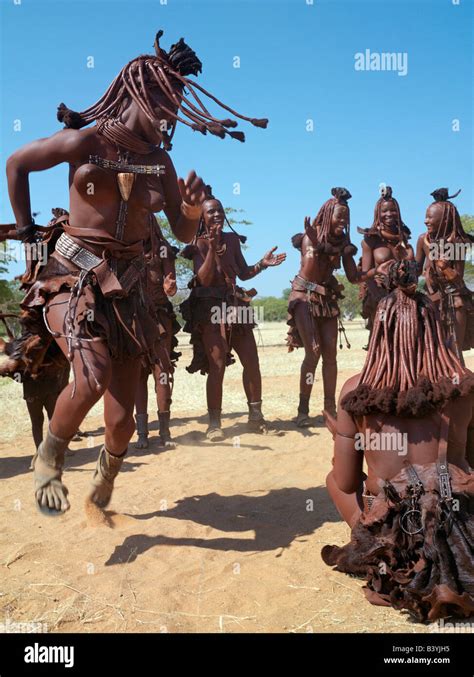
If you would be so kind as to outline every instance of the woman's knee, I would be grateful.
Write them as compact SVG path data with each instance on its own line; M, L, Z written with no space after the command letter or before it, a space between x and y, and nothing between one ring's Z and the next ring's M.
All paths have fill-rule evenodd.
M315 349L307 349L305 352L305 356L303 361L302 368L307 371L312 371L313 373L316 368L321 354L319 348Z
M322 360L326 365L335 364L337 363L337 345L331 345L323 348L322 353Z
M225 370L225 357L219 357L215 358L209 358L209 372L211 376L218 377L223 377Z
M114 435L125 437L131 437L135 430L135 423L133 417L133 411L128 412L122 411L119 412L109 413L104 417L107 430Z

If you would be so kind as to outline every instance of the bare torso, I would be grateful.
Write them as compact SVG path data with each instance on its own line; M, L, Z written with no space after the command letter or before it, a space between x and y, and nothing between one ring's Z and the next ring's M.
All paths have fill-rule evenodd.
M104 159L117 160L117 151L98 134L95 126L84 131L75 132L83 137L79 145L77 161L70 163L70 224L74 227L102 229L114 237L116 224L121 198L117 182L117 171L109 169L105 169L89 162L89 155L97 155ZM165 204L164 189L161 177L156 175L136 174L128 203L127 217L123 240L130 242L146 238L148 230L150 212L156 213L162 210ZM159 150L146 156L131 156L130 164L164 165L164 152Z
M440 288L440 284L448 284L448 279L444 280L440 268L437 274L434 268L440 265L444 267L448 267L457 272L456 281L457 284L462 283L464 274L465 264L465 260L450 260L447 258L441 261L436 261L430 252L430 244L425 233L418 237L416 258L419 268L425 278L429 283L432 289L436 291Z
M376 268L388 262L399 258L396 253L395 246L389 245L381 238L377 236L366 236L362 242L363 258L362 267L365 272L372 268ZM407 245L405 258L412 260L414 259L414 252L411 245Z
M400 446L395 449L374 449L366 450L364 455L368 468L367 488L373 493L378 493L379 489L378 479L391 479L400 471L407 460L411 463L420 465L436 462L438 456L439 440L441 436L441 415L437 412L423 419L401 419L394 416L377 416L373 415L366 418L366 424L370 430L376 430L380 433L391 433L393 437L398 431L405 435L406 447ZM466 458L467 429L472 417L473 403L473 397L469 396L455 401L448 405L447 412L450 417L448 441L448 458L449 462L467 471L469 469Z
M219 255L216 254L217 265L214 266L211 280L208 286L223 286L227 285L226 278L234 284L246 265L241 251L240 242L238 238L235 234L226 232L221 232L221 244L226 246L223 254ZM195 253L193 257L194 267L194 271L197 272L203 264L209 249L209 244L208 239L204 237L197 238Z
M343 427L346 423L353 426L351 433L362 433L361 441L368 441L367 432L378 432L377 437L370 437L370 448L355 453L364 454L368 469L367 488L371 493L376 494L380 491L380 480L391 479L400 471L407 461L412 464L425 464L435 462L438 457L439 440L441 436L441 415L438 411L422 419L408 418L377 414L368 416L363 420L355 420L345 412L340 412L344 415ZM467 471L469 467L466 458L466 451L468 427L473 416L474 394L451 401L445 410L449 417L449 428L447 454L449 462ZM357 386L359 374L348 380L341 391L341 397ZM387 435L383 443L383 433L391 433L391 446L387 445ZM396 437L397 433L402 433L403 439ZM341 419L338 414L338 431ZM378 447L377 442L382 443Z
M308 235L305 234L302 241L301 248L301 260L300 269L298 274L306 280L312 282L319 284L323 284L328 282L333 272L340 264L340 256L330 256L326 254L319 253L316 248L312 243Z

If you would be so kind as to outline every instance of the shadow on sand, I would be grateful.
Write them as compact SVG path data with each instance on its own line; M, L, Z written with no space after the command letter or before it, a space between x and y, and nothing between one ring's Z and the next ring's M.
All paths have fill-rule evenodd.
M272 490L261 496L238 495L224 496L215 493L199 496L188 497L178 502L176 506L168 510L129 516L136 520L148 520L157 517L190 521L225 532L254 532L254 537L247 535L241 538L234 536L229 537L223 536L213 538L171 537L162 535L152 536L137 534L127 536L122 544L118 546L106 562L107 566L136 560L138 556L157 546L191 546L216 550L246 552L281 550L277 557L296 540L303 541L325 522L335 522L341 520L330 499L325 487L320 486L311 489L289 488Z

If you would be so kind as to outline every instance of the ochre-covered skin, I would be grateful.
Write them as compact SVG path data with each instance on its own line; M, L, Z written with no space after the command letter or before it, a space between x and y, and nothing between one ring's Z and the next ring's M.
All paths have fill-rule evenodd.
M328 426L335 437L333 467L327 478L328 491L339 512L352 529L351 540L345 547L326 546L321 553L325 562L341 571L365 577L367 583L366 594L372 603L408 610L418 620L434 620L452 615L469 616L474 610L474 581L472 577L472 554L474 543L474 476L470 468L474 458L472 431L474 427L474 375L462 365L455 353L447 347L439 315L430 300L416 292L414 283L408 292L397 288L378 304L384 315L383 322L377 313L366 362L361 373L347 380L340 393L337 420L327 417ZM440 472L448 472L451 498L442 497ZM414 514L420 516L421 529L406 530ZM383 441L388 434L404 442L388 446ZM368 468L367 477L363 471L364 458Z
M338 300L342 298L343 286L338 283L333 272L342 266L350 283L358 283L359 276L354 259L356 248L351 244L348 231L349 221L349 209L347 201L351 195L344 189L332 189L336 196L326 202L312 223L309 218L305 218L305 232L294 236L292 242L301 252L300 269L292 284L288 308L288 324L290 328L287 341L289 351L303 346L305 354L300 373L300 404L298 410L297 425L304 426L309 424L309 403L315 371L321 356L324 393L324 408L334 415L336 407L335 398L337 375L337 342L339 310ZM319 286L313 290L306 288L304 282L315 283Z
M428 206L425 218L426 232L420 235L417 242L416 259L420 272L425 278L426 290L432 300L438 307L452 347L456 347L461 357L463 350L470 350L474 345L474 306L472 300L472 293L467 287L464 281L465 260L462 246L472 247L472 237L464 231L456 207L442 194L439 199ZM448 258L451 245L454 258ZM469 250L465 253L469 256Z
M268 252L259 263L249 267L243 255L238 234L223 231L225 214L221 203L213 198L203 203L202 231L193 244L187 246L181 255L193 260L194 277L191 283L191 293L189 299L181 305L183 316L186 322L184 330L190 332L193 349L193 360L187 371L208 374L206 387L208 410L221 410L224 368L233 361L230 350L235 350L242 364L244 389L249 403L259 403L261 399L261 379L257 349L253 332L254 323L250 313L244 314L234 322L228 322L227 312L241 308L249 310L249 301L256 293L255 289L247 291L236 284L238 278L244 281L251 279L265 268L280 265L286 258L285 254L274 254L276 246ZM221 309L220 321L212 321L216 309Z
M367 329L372 330L375 314L379 300L387 295L388 291L382 282L386 269L392 261L403 260L413 260L415 255L412 247L408 242L410 235L409 229L403 224L398 203L392 196L392 189L387 187L383 196L377 201L374 211L374 221L371 228L359 231L364 235L362 243L362 254L361 267L362 271L368 274L368 279L361 284L361 292L363 303L362 315L366 320Z
M140 416L146 416L148 412L148 392L147 383L149 375L153 374L156 394L157 410L169 418L171 408L173 375L180 354L176 350L178 343L177 334L180 329L173 307L168 298L174 296L177 290L175 265L176 251L164 237L155 217L151 215L150 237L146 245L146 282L147 296L150 301L150 309L156 318L162 339L160 343L161 351L155 358L149 354L143 357L140 377L135 402L137 429L139 439L136 448L147 448L148 425L146 420L142 427ZM171 446L169 438L167 446Z
M204 182L192 171L185 180L178 178L167 149L178 120L198 131L244 140L242 132L227 132L227 127L237 126L233 119L221 120L212 116L202 102L192 109L184 105L189 88L193 86L229 111L259 127L266 127L267 120L241 117L185 76L200 73L202 63L182 39L166 52L159 47L160 30L155 40L155 55L139 56L124 67L99 101L79 114L62 104L58 108L58 118L67 129L19 148L7 161L8 188L19 236L27 243L37 238L32 218L29 189L29 173L69 163L70 215L61 222L65 235L43 269L39 273L31 260L23 280L32 284L25 302L25 333L40 325L42 309L48 327L39 329L39 337L49 331L71 363L74 378L58 398L46 440L41 445L35 469L37 507L54 515L68 509L67 490L60 479L66 444L77 431L86 414L99 398L104 396L105 448L100 461L104 468L112 463L111 456L122 459L134 430L133 411L142 355L159 353L160 333L156 316L149 312L143 275L144 243L149 237L149 214L164 211L175 237L187 243L196 235L204 192ZM93 502L107 473L97 470L91 498ZM109 502L112 484L106 489Z
M16 152L9 160L8 171L10 195L17 224L23 225L31 221L29 201L28 172L43 170L66 161L70 166L70 218L65 230L82 243L102 241L103 245L93 244L96 251L107 247L114 238L116 216L121 201L114 172L89 164L88 159L91 154L117 160L117 150L97 133L97 127L84 130L63 130L49 138L34 142ZM118 454L122 454L134 427L132 418L125 426L123 420L125 411L132 412L134 399L132 386L138 379L138 356L111 368L109 346L101 341L82 348L101 387L96 390L96 383L83 372L83 354L74 351L72 361L76 371L78 397L71 403L71 385L64 390L57 403L56 415L51 422L52 432L59 437L68 438L74 434L88 410L105 392L106 414L106 448ZM142 250L141 242L147 237L150 211L159 212L166 202L165 213L177 237L184 240L191 239L197 226L197 219L189 220L179 211L184 198L191 202L191 194L198 193L203 183L192 173L186 184L179 185L171 159L162 148L144 158L133 158L145 164L162 164L166 171L159 177L137 176L130 198L124 236L119 255L126 256L128 247L136 246L137 256ZM65 310L69 299L69 292L58 289L53 299L47 301L47 319L52 330L63 334ZM159 136L133 101L122 117L132 130L158 143ZM69 268L74 276L74 266L64 261L60 255L52 254L59 264ZM64 339L58 339L58 343L66 355L69 351ZM110 390L122 393L117 397L108 397ZM92 196L86 189L91 183L95 188ZM155 104L159 110L159 96Z

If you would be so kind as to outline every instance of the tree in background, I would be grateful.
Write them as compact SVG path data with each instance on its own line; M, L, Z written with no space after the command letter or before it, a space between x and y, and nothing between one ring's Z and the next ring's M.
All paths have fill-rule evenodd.
M272 322L283 321L287 319L288 300L285 298L279 298L272 296L266 297L256 297L254 301L253 300L251 306L257 309L257 318L263 316L263 320L267 322Z
M264 321L286 321L287 317L288 298L291 292L291 288L285 288L280 298L272 296L264 297L256 297L252 304L255 308L262 308L263 315ZM362 303L359 297L359 286L350 283L344 274L337 274L336 277L339 283L344 285L344 289L343 294L345 298L339 301L342 318L346 320L351 320L361 315Z
M188 284L193 274L193 262L178 256L176 260L176 274L178 291L176 295L170 299L173 304L180 324L183 324L181 316L177 307L181 303L186 299L190 292ZM185 245L174 236L168 221L165 217L155 215L164 236L170 244L181 251ZM234 227L253 225L251 221L235 216L244 212L244 209L237 209L230 207L225 207L224 209L230 224ZM245 244L241 247L245 250Z
M339 283L343 285L344 289L342 293L344 297L343 299L339 300L338 304L341 312L342 319L351 320L357 317L360 317L362 309L362 302L359 298L359 285L350 283L344 274L334 274Z
M23 294L20 289L19 281L15 280L0 279L0 313L19 313L20 309L18 304L22 301ZM13 259L8 250L7 243L3 241L0 245L0 276L8 275L8 262ZM18 329L18 323L14 320L10 319L9 324L14 332ZM3 322L0 326L0 333L4 333Z

